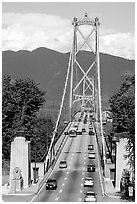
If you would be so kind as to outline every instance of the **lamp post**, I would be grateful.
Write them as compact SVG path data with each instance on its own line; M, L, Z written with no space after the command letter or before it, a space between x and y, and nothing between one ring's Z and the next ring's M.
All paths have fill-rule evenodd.
M34 172L34 183L36 183L36 152L37 148L36 141L35 142L35 164L34 169L35 167Z
M34 143L35 147L34 154L35 155L34 158L34 166L33 170L34 176L34 184L38 183L37 182L38 172L38 168L39 169L36 165L37 160L36 162L37 158L37 146L36 137L35 135L35 140ZM34 132L35 130L35 134L37 133L37 129L35 128Z
M112 142L114 142L115 146L115 168L114 181L114 186L116 183L116 153L117 155L116 146L116 142L117 142L120 140L116 137L115 133L113 139L112 137Z

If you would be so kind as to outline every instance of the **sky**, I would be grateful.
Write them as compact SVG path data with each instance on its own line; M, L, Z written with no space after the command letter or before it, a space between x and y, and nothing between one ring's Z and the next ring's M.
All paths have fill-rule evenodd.
M100 52L101 52L129 59L135 59L135 2L40 2L2 2L2 50L12 50L16 51L21 50L27 50L31 51L39 47L46 47L63 53L68 52L72 49L73 32L73 28L72 23L74 17L81 18L87 13L89 18L99 17L100 24L99 31L99 48ZM85 28L84 35L87 36L89 28ZM79 43L82 43L82 39L79 38Z

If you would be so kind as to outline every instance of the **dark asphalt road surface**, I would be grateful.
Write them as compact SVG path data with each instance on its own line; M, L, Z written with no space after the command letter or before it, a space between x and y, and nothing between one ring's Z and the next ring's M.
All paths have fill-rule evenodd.
M56 190L46 190L44 186L40 192L35 198L33 201L36 202L83 202L85 194L84 193L88 190L93 190L96 194L97 192L97 201L99 202L103 201L102 190L101 182L100 180L98 154L97 150L96 137L94 136L89 136L88 132L89 130L89 122L86 124L82 124L84 123L80 121L78 129L81 130L84 126L86 129L86 133L81 134L83 135L79 135L76 137L69 137L63 149L53 170L50 176L56 178L57 182L57 186L58 185ZM94 182L94 186L92 187L84 187L83 184L83 179L88 176L89 176L93 178ZM93 144L95 149L92 151L96 153L96 158L94 159L88 159L88 144ZM96 171L94 172L87 172L87 164L95 164L96 166ZM59 162L65 159L67 162L67 168L63 169L59 169Z

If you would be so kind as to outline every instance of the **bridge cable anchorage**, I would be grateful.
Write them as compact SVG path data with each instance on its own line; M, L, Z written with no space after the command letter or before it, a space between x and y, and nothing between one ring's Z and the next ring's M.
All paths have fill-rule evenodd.
M71 51L70 53L68 65L67 73L66 77L65 84L63 92L62 99L60 106L59 112L55 128L52 139L50 145L47 155L48 158L49 156L49 155L53 146L54 141L58 126L59 122L63 107L64 101L65 96L68 82L69 74L70 70L71 56Z

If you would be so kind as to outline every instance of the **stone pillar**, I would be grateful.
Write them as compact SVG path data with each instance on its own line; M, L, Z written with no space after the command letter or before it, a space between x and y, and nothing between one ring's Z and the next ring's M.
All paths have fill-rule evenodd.
M125 152L126 154L125 149L125 147L127 143L127 139L125 137L124 139L120 139L118 143L117 141L116 148L116 180L115 184L116 184L115 186L116 190L120 191L120 180L122 176L122 172L124 168L127 168L128 170L128 166L125 164L127 164L127 160L124 157Z
M11 150L10 167L10 187L14 178L13 177L13 173L15 168L18 167L20 168L22 177L23 179L23 188L28 188L31 183L31 157L30 142L25 140L25 138L21 136L14 138L14 140L11 144Z

